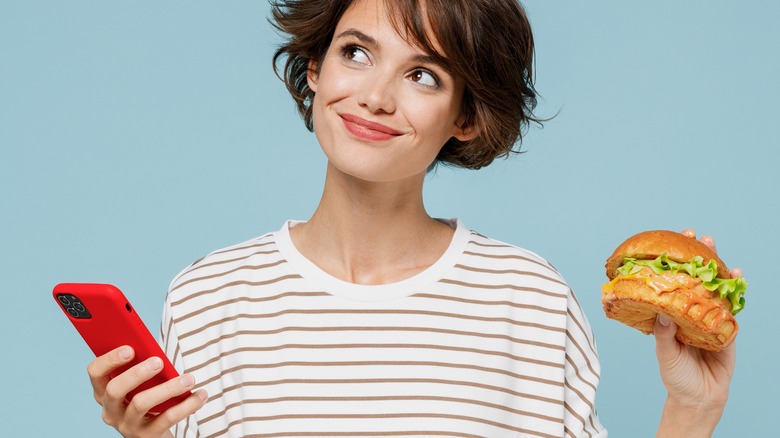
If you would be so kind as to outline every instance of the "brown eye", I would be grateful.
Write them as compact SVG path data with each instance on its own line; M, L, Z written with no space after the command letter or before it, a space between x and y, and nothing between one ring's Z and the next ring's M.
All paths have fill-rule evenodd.
M416 69L409 74L409 79L422 85L427 87L434 88L438 88L439 84L438 80L435 75L430 72L426 70L420 69Z
M351 61L366 65L370 65L370 60L366 52L362 49L356 46L346 46L342 51L344 58Z

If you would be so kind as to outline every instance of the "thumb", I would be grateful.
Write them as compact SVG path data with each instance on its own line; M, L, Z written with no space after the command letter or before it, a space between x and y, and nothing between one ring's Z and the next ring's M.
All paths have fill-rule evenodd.
M677 326L673 321L663 314L658 314L654 328L654 333L656 341L656 352L659 362L664 363L674 362L679 354L680 348L680 344L675 338Z

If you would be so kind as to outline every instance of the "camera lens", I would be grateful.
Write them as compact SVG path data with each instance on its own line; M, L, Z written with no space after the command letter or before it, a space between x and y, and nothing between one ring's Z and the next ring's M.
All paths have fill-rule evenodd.
M73 318L86 319L91 318L91 314L78 297L72 294L57 294L57 299L68 314Z

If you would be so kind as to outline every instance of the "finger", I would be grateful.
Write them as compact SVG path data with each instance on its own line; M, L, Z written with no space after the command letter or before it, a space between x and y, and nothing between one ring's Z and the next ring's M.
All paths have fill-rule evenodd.
M99 404L102 404L102 400L105 389L108 383L111 379L110 374L114 370L132 360L134 353L133 349L128 346L121 346L103 355L98 357L88 365L87 370L93 389L94 397Z
M707 235L700 237L700 241L714 251L717 252L717 251L714 240L711 236Z
M654 333L656 341L656 353L660 365L667 364L667 366L675 362L679 356L681 345L675 338L677 326L674 322L663 314L658 314L654 328Z
M130 368L126 371L112 379L108 382L103 399L104 412L112 416L125 411L126 407L125 399L128 393L157 374L162 370L162 360L158 357L152 357Z
M743 277L743 272L741 268L740 268L737 267L730 270L730 277L733 278L738 278Z
M692 238L696 238L696 233L694 230L690 229L685 229L680 233L688 237Z
M201 389L197 391L180 403L170 408L163 413L159 415L152 421L150 425L154 430L162 432L171 429L173 426L194 413L203 406L208 398L206 391Z
M194 377L190 374L184 374L184 375L171 379L163 383L138 393L132 399L127 407L126 414L127 421L138 421L147 416L152 408L172 398L192 389L195 383Z

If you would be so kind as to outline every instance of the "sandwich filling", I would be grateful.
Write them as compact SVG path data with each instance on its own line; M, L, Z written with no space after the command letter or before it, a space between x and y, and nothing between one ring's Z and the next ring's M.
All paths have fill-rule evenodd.
M669 259L665 252L653 260L642 260L625 256L623 265L617 269L621 277L627 277L644 278L652 288L660 292L683 288L690 289L700 284L710 292L717 292L721 298L726 298L731 304L731 314L735 315L744 308L745 300L744 296L748 282L742 278L733 278L725 279L717 277L717 263L712 259L704 266L702 257L698 256L693 257L689 263L680 263ZM620 277L616 277L612 283Z

